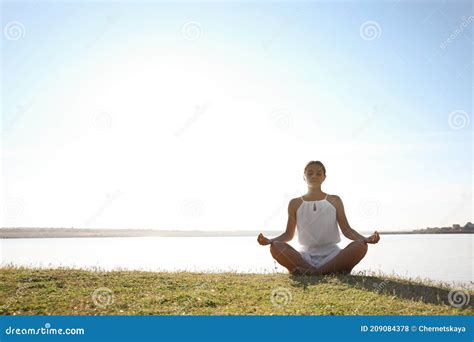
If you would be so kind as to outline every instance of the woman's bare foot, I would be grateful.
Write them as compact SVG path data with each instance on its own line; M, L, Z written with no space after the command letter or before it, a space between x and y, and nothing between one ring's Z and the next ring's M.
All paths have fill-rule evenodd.
M307 268L299 266L296 266L291 273L294 275L318 275L320 274L319 269L318 269L315 267L311 267Z

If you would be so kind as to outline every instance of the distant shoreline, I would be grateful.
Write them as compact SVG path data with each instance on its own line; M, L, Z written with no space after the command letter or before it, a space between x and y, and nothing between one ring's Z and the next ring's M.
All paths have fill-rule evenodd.
M256 236L261 232L247 231L189 231L167 230L139 229L93 229L71 228L0 228L0 239L19 238L87 238L94 237L98 238L103 237L225 237ZM267 231L261 231L264 234L273 235L281 232Z
M116 237L245 237L256 236L260 233L269 236L276 236L282 233L281 231L189 231L167 230L139 229L93 229L71 228L0 228L0 239L29 238L88 238L93 237L97 238ZM381 231L381 235L421 234L472 234L473 232L460 231L446 232L431 232L409 231Z

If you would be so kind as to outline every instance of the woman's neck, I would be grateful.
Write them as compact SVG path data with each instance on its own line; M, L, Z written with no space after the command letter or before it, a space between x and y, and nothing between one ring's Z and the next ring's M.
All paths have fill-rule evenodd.
M323 196L325 194L322 191L320 186L318 187L314 187L308 188L308 192L307 192L306 196L311 198L315 198Z

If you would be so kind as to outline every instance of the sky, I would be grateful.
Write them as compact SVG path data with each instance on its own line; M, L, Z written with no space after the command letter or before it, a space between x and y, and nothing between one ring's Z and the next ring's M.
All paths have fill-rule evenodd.
M350 226L359 231L404 230L463 224L473 220L472 179L473 10L471 1L313 2L232 1L196 2L25 1L1 3L2 166L2 227L142 228L189 230L285 230L289 200L307 193L302 171L309 160L322 160L328 174L321 190L342 197Z

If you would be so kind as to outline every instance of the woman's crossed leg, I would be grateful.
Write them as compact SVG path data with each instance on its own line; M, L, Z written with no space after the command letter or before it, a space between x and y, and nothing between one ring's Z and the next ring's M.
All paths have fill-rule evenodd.
M291 246L284 242L276 241L271 244L270 249L273 258L281 265L288 269L290 273L295 274L320 275L340 273L349 274L356 265L363 259L367 252L367 243L363 241L353 241L343 249L332 259L320 267L315 267L304 260L300 253Z

